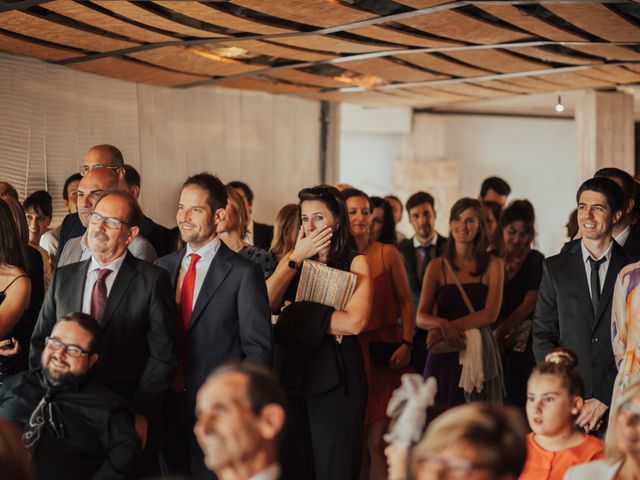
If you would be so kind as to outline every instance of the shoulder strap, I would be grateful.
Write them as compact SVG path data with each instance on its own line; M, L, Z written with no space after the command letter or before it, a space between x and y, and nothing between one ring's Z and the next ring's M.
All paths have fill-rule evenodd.
M475 313L475 310L468 297L464 289L460 283L458 278L450 264L446 258L442 257L442 261L446 266L450 273L453 279L466 306L470 313Z
M0 293L5 293L8 288L17 280L20 278L24 277L28 277L27 276L25 273L14 278Z

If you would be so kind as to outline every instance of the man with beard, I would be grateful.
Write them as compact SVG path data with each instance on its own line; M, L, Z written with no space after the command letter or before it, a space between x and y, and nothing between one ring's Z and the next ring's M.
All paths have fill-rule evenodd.
M81 313L71 313L61 317L46 340L40 361L40 367L11 377L0 388L0 415L15 423L32 458L38 479L118 479L130 477L134 473L136 458L139 452L139 441L134 428L134 416L128 403L121 397L92 379L89 372L98 359L102 333L100 326L91 316Z
M30 364L37 367L45 341L57 319L68 312L79 311L91 314L103 327L104 347L100 359L94 367L95 379L133 403L136 419L136 427L144 447L148 428L151 433L143 462L145 473L157 471L157 456L152 452L157 445L152 427L159 421L161 398L168 386L170 377L176 365L173 350L173 343L177 313L168 275L164 270L134 257L126 248L138 234L142 213L136 201L129 193L121 191L107 191L96 201L88 222L87 239L92 256L87 260L58 268L54 275L31 340Z

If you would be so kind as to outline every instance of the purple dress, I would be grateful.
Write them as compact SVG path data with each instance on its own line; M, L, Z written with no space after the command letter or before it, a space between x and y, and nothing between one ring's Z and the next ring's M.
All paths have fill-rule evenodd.
M458 387L462 368L458 361L459 357L459 352L437 353L428 352L424 373L424 378L435 377L437 382L436 406L448 408L465 403L464 390ZM448 320L453 320L470 314L456 284L446 284L438 288L436 295L437 315ZM489 288L480 281L461 284L476 311L484 308Z

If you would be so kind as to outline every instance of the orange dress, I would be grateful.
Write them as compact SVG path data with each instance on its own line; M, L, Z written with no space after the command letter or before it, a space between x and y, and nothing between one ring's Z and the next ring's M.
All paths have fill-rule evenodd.
M527 434L527 459L519 480L562 480L567 470L574 465L585 463L602 458L604 447L602 440L587 434L583 442L573 447L558 451L547 451L537 444L534 437L534 433Z

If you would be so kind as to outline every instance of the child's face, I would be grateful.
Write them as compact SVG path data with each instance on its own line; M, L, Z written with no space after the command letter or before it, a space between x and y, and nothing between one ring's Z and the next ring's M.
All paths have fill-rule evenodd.
M535 374L529 379L527 396L526 411L529 424L533 432L538 435L553 436L561 433L569 427L573 427L573 417L579 413L582 399L578 397L571 396L559 376L548 374Z

